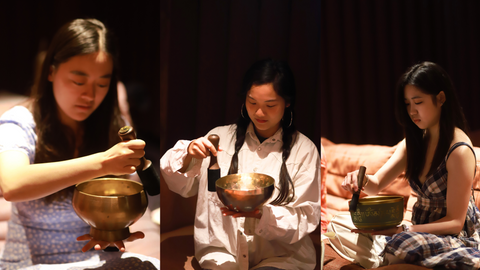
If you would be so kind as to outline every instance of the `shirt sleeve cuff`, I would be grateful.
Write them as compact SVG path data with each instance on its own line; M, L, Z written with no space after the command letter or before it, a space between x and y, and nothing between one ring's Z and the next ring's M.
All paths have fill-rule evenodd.
M176 173L184 175L188 177L193 177L197 176L200 172L201 165L201 161L194 158L193 157L191 161L184 174L178 171L183 167L185 158L188 154L188 147L192 141L186 140L179 140L172 149L172 151L168 162L169 164L169 169L166 170L166 173L171 175Z
M268 228L272 218L275 218L272 213L272 211L271 206L267 205L264 205L261 210L262 214L262 215L255 229L256 234L265 238L268 238Z

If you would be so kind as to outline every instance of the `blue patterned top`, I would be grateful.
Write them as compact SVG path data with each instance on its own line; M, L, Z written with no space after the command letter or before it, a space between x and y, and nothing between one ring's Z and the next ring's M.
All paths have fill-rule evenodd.
M6 245L0 260L0 268L5 270L26 268L33 265L60 264L90 260L107 257L108 253L93 250L84 253L80 250L87 242L77 242L76 237L89 233L90 227L78 217L72 206L72 194L48 203L44 198L29 201L12 203L12 213L8 225ZM28 155L30 164L34 164L35 147L37 139L35 122L31 113L26 107L16 106L3 114L0 118L0 152L12 150L21 151ZM126 262L123 258L121 266L127 266ZM117 258L122 254L116 254Z

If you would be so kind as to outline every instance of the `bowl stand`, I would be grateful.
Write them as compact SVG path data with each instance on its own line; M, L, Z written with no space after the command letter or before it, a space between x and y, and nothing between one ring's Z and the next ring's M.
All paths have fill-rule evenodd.
M97 229L91 226L90 230L90 234L93 238L93 239L106 241L109 242L114 242L124 240L126 239L130 236L130 232L129 227L117 230L105 230Z

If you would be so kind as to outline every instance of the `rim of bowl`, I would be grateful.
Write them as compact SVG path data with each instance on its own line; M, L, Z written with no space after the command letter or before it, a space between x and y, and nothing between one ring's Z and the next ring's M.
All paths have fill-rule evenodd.
M361 198L358 200L358 204L367 205L382 203L393 203L401 201L403 201L403 196L398 196L390 195L392 196L386 195L381 195L379 196L372 196Z
M133 194L127 195L98 195L87 193L78 189L78 186L85 183L96 181L108 181L112 180L116 181L119 180L124 181L131 182L138 185L142 185L142 184L137 182L130 179L121 178L117 178L111 177L113 178L100 178L92 179L80 182L75 185L75 190L80 193L83 194L93 197L108 198L115 198L133 196L140 193L144 192L143 185L141 190L140 191Z
M272 179L272 183L271 184L264 187L258 187L251 189L229 189L227 190L236 191L251 191L268 188L269 187L274 185L275 183L275 179L271 176L266 174L260 173L240 173L238 174L233 174L224 176L215 181L215 186L222 189L226 190L227 188L220 186L216 183L220 180L229 177L246 175L250 175L254 174L258 175L262 175Z

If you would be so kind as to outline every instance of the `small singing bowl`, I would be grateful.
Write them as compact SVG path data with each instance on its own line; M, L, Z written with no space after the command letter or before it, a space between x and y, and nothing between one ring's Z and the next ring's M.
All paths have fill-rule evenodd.
M256 173L246 173L242 174L233 174L222 177L216 181L216 191L219 198L222 203L231 210L239 212L252 212L261 206L272 196L274 189L274 179L268 175Z
M143 184L130 180L118 178L101 178L86 181L80 183L75 186L72 203L75 211L81 219L91 226L90 234L94 239L112 242L126 239L130 235L129 226L142 217L146 210L148 204L148 200L143 188Z
M387 229L399 225L403 219L404 201L403 196L372 196L359 199L357 206L356 211L350 211L353 224L360 230L378 230Z

